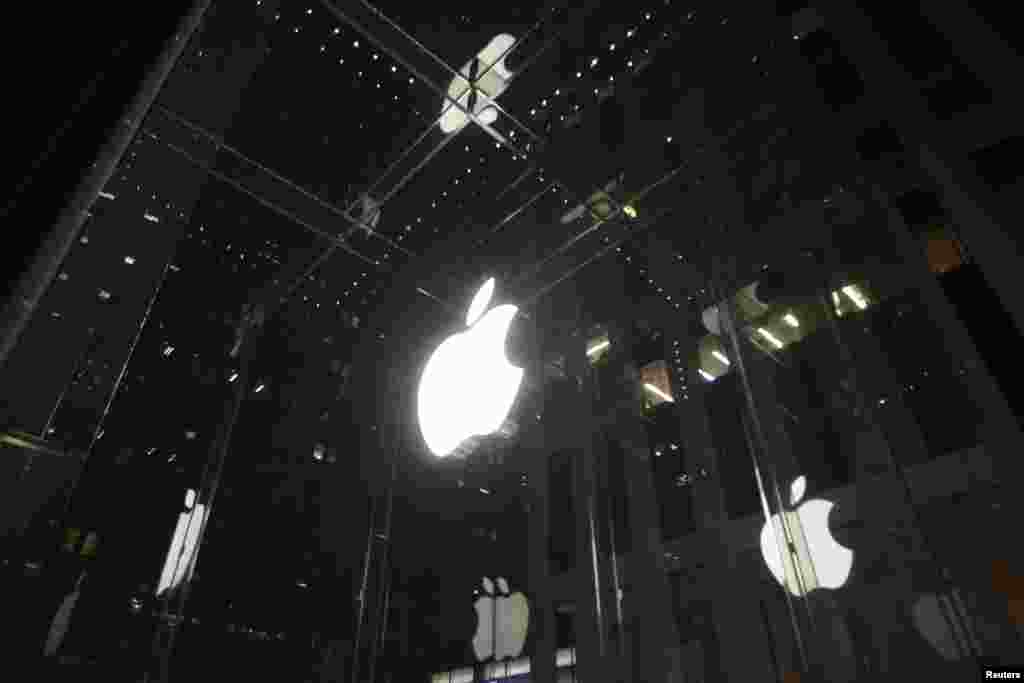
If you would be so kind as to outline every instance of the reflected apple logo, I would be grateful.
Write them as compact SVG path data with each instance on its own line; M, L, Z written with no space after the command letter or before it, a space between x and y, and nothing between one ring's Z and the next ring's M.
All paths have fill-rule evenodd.
M836 542L827 523L834 503L820 499L811 500L797 507L805 494L806 478L801 475L791 483L790 505L797 509L785 511L785 526L780 515L775 513L764 525L760 535L762 556L773 577L793 595L804 595L817 588L838 589L847 582L853 562L853 551Z
M489 278L471 301L466 320L469 330L449 337L440 344L428 361L421 376L417 399L417 411L421 433L430 451L437 457L449 456L467 438L494 433L501 428L514 402L523 378L523 370L509 363L505 356L506 337L519 308L513 305L500 305L484 313L493 295L496 280Z
M495 594L495 584L488 578L484 577L482 582L486 595L479 597L473 606L477 614L477 630L472 642L475 655L478 661L483 661L492 657L498 661L519 656L523 650L529 625L529 606L526 598L520 591L510 595L506 579L499 577L497 581L498 595Z
M498 34L475 57L464 65L460 71L461 76L454 76L447 89L447 96L478 117L483 124L491 125L497 120L498 112L491 102L497 99L507 88L512 74L506 67L507 52L515 43L515 38L507 34ZM463 110L453 105L449 98L442 101L442 115L439 123L442 133L454 133L459 131L469 123L469 118Z

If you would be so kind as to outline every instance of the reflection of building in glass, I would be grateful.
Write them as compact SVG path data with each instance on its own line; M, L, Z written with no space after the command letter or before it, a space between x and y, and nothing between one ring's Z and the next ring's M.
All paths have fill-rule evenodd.
M268 2L216 7L102 193L0 378L0 400L13 427L44 436L4 441L11 497L20 496L10 535L44 540L53 528L97 530L134 618L151 612L143 597L185 582L199 548L204 574L191 588L176 656L184 670L237 646L230 677L359 680L666 680L784 680L813 670L832 682L920 676L1020 652L1019 564L990 538L1014 534L1016 455L1022 446L1012 365L1020 316L1011 232L1014 180L991 159L1017 157L998 82L1017 58L966 11L924 6L925 20L889 7L866 20L849 3L777 17L771 5L727 13L673 5L606 3L555 11L531 3L496 10L494 25L457 12L439 27L433 6L311 7ZM416 425L415 391L431 350L465 324L467 305L484 277L495 277L519 313L502 350L524 373L522 390L495 438L461 441L455 458L429 458ZM478 577L501 575L531 600L531 623L521 657L472 667ZM829 581L790 491L795 480L820 512L813 528L853 553L848 577ZM92 448L66 521L58 492L72 475L48 464ZM203 503L179 508L182 488L216 494L209 525ZM18 540L26 569L46 567L40 543ZM473 391L452 392L455 420L479 407ZM958 35L982 32L1000 70ZM767 562L762 530L770 530L781 563ZM442 98L445 91L481 118L478 126ZM132 495L131 520L106 508ZM220 488L199 486L220 471Z

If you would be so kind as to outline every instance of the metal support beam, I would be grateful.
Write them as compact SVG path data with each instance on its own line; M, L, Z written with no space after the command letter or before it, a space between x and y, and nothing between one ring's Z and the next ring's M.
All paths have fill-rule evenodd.
M126 108L113 133L96 160L86 171L71 199L42 241L16 285L0 317L0 368L5 363L73 245L99 193L109 180L174 68L209 8L213 0L197 0L183 17L172 36Z

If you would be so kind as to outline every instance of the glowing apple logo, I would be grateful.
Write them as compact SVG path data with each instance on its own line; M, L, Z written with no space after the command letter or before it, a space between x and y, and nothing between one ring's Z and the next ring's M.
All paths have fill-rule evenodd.
M518 310L514 305L500 305L484 313L494 292L495 282L492 278L487 280L474 297L467 313L468 331L451 336L441 343L429 359L420 379L417 401L418 418L423 437L430 451L439 458L449 455L466 439L493 433L501 428L512 406L523 378L523 369L509 364L504 351L507 333Z
M779 514L774 514L762 529L760 537L761 552L765 562L775 579L794 595L803 595L817 588L837 589L846 583L853 563L853 552L836 542L829 528L828 519L834 503L816 498L807 502L796 509L784 511L788 533ZM800 475L791 483L790 504L795 508L803 497L806 487L806 478Z
M478 620L477 630L472 642L477 661L483 661L492 657L498 661L519 656L525 644L529 621L529 608L527 598L520 592L510 595L507 583L504 578L498 577L497 582L499 594L495 596L495 587L493 582L485 577L482 582L486 594L478 599L474 604Z
M461 76L454 76L447 89L447 95L466 110L471 112L487 125L493 124L497 120L498 114L497 109L489 104L506 90L512 74L505 66L508 51L515 43L515 38L507 34L499 34L494 38L471 60L460 70ZM453 105L449 99L445 99L442 104L442 114L439 125L443 133L456 133L468 124L469 119L462 109Z

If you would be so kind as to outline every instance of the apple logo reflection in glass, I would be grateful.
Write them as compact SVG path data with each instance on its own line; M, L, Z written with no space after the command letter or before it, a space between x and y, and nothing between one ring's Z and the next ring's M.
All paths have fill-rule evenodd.
M430 451L437 457L449 456L466 439L493 433L501 428L514 402L523 378L523 370L509 363L505 356L505 338L519 308L513 305L500 305L484 313L494 293L495 281L490 277L473 298L466 317L467 331L450 336L439 345L428 361L420 379L417 401L418 420L423 437Z
M529 618L529 608L527 599L520 591L510 595L506 579L499 577L497 581L498 595L495 595L495 585L489 578L483 577L482 582L486 595L478 598L474 605L478 618L477 630L472 642L475 655L478 661L483 661L492 657L497 661L518 657L522 652L528 630Z
M443 133L456 133L468 124L469 118L461 108L451 105L453 100L477 117L483 124L490 125L497 121L498 111L492 104L507 88L513 74L505 65L509 52L515 43L515 38L507 34L498 34L475 56L461 68L460 75L452 78L447 90L447 97L442 103L442 114L439 124Z
M806 488L806 478L800 475L791 484L790 505L797 509L785 511L786 529L779 514L774 514L762 529L760 537L761 552L765 562L774 578L794 595L804 595L817 588L838 589L846 583L853 563L853 551L837 543L829 528L828 519L834 503L820 499L811 500L797 507L804 495Z

